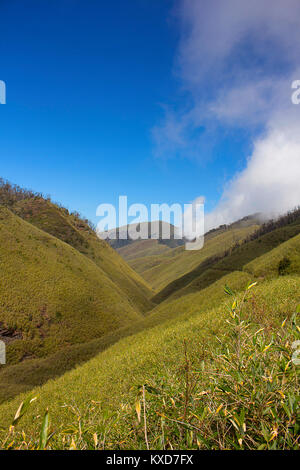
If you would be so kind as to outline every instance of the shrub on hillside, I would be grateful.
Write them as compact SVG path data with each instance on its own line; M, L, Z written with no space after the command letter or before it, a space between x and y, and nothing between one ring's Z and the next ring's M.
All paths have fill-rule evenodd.
M283 257L285 258L281 259L278 265L278 274L281 275L285 275L287 272L287 270L291 264L291 262L289 258L287 257Z

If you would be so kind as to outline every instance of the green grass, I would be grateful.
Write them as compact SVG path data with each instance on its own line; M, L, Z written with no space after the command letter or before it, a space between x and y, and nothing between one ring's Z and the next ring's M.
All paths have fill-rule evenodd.
M130 303L144 313L153 306L149 300L152 292L146 281L133 271L117 252L111 248L109 244L97 237L95 232L90 227L87 222L70 213L65 209L54 204L50 201L40 198L30 198L19 201L12 206L12 210L18 215L31 224L69 244L96 263L106 274L124 293Z
M141 257L139 256L146 257L156 255L163 253L170 252L171 248L164 244L158 242L160 241L153 239L148 239L144 240L138 240L133 243L117 249L118 253L128 262L135 259ZM132 263L130 264L134 267Z
M256 277L271 278L277 276L279 273L279 265L281 261L286 258L289 260L288 265L282 274L300 274L300 235L296 235L296 236L278 246L266 254L257 258L243 267L245 271Z
M106 333L119 328L142 317L139 312L123 293L95 263L69 245L27 223L3 207L0 211L0 244L1 266L0 291L0 322L8 330L22 334L22 338L9 342L7 349L8 364L15 363L26 358L44 356L54 352L60 348L102 336Z
M159 256L154 256L142 258L137 258L132 261L132 266L137 269L148 283L157 291L161 290L171 283L194 269L201 263L212 256L219 255L239 241L245 238L257 228L257 224L247 227L229 229L220 233L216 232L215 237L209 236L206 238L204 246L201 250L195 251L186 251L183 246L167 251Z
M51 447L69 448L72 438L80 446L92 445L93 435L96 431L103 446L103 432L107 433L104 448L145 448L144 427L137 419L136 411L142 385L146 384L150 391L147 395L148 438L151 448L183 448L205 447L218 448L217 444L212 445L215 429L209 416L203 423L202 431L188 439L187 432L190 428L184 424L186 419L194 414L200 418L205 407L211 406L211 413L218 414L217 407L220 403L229 407L225 395L214 389L218 396L218 401L214 404L201 397L211 384L203 379L197 381L197 392L185 406L186 380L186 358L183 349L187 348L190 371L210 370L218 365L220 352L218 338L224 338L221 343L229 346L228 354L234 354L229 339L231 328L226 321L228 314L225 303L211 310L202 311L185 319L171 323L162 329L160 325L121 340L85 364L32 391L32 396L38 396L18 426L32 443L37 439L41 423L41 418L48 407L51 423L51 430L58 432L52 439ZM286 276L270 281L266 281L251 291L245 310L246 317L250 316L256 331L261 327L265 329L264 344L280 326L284 319L293 316L300 301L300 285L298 276ZM256 437L253 427L246 442L254 448L264 444L268 447L272 429L272 422L276 425L276 420L266 408L266 393L272 393L274 409L278 411L282 425L290 420L283 413L282 397L277 390L281 387L270 390L267 385L258 382L262 395L252 397L256 419L260 418L259 409L270 413L263 418L266 425L266 438ZM27 395L22 395L0 407L0 420L7 433L7 428L12 421L19 404ZM290 393L297 393L297 383L294 379L283 388L284 402L289 399ZM270 368L276 351L272 349L272 353L261 366L266 377L271 373ZM235 444L225 443L225 447L232 447L240 441L228 419L230 436ZM172 426L167 423L168 416L183 422L183 426ZM211 441L205 442L204 428L206 424L212 427L208 435ZM231 419L234 412L241 413L232 406L228 409ZM158 390L157 399L151 397L153 390ZM18 434L12 434L9 440L18 440ZM181 413L188 407L186 417ZM290 427L295 424L291 415ZM251 419L251 405L247 412ZM166 441L160 441L163 433ZM166 430L161 432L161 425Z
M194 269L169 284L157 294L153 297L153 301L156 303L181 297L190 293L198 291L208 286L225 275L236 270L243 270L244 266L259 257L269 252L283 243L300 233L300 220L296 223L278 228L255 239L242 244L230 252L229 250L228 256L219 258L217 253L211 258L207 257Z
M0 372L1 383L0 390L0 400L2 401L32 388L37 385L41 385L50 379L60 375L93 357L114 343L125 337L160 324L164 327L172 322L181 321L197 312L218 306L222 297L222 287L226 282L239 292L248 280L256 277L254 272L233 271L224 277L226 270L220 270L218 279L215 283L216 273L213 269L210 276L210 270L204 274L210 282L207 288L196 289L190 293L177 298L169 297L155 308L149 312L146 318L138 320L127 326L122 327L99 338L80 344L71 345L67 348L60 350L46 358L30 360L10 368L3 368ZM230 264L230 269L233 269L237 262ZM279 254L278 262L283 255ZM277 275L276 271L270 275ZM265 264L263 257L261 263ZM274 240L278 241L278 235ZM261 248L261 242L257 242ZM251 253L256 251L251 249ZM268 239L265 244L269 243Z
M154 309L148 316L96 339L64 348L45 358L30 360L9 367L5 366L0 369L0 402L5 401L17 395L58 376L85 362L125 337L131 336L160 324L162 329L167 325L184 321L190 317L219 305L223 298L223 287L227 282L237 291L241 290L250 279L248 273L236 272L225 277L202 291L168 303L163 303Z
M182 247L172 248L149 240L132 243L120 250L156 289L163 289L153 298L159 304L153 305L149 285L105 242L98 239L87 221L42 197L1 183L0 199L11 211L0 205L0 337L7 340L8 365L0 367L0 439L4 448L36 448L181 449L268 449L299 448L299 371L291 360L293 339L300 339L295 314L300 303L300 224L298 211L262 227L255 236L255 217L209 232L203 250L188 253ZM258 286L248 287L252 281L258 281ZM21 400L23 404L13 421ZM29 396L38 397L31 404Z

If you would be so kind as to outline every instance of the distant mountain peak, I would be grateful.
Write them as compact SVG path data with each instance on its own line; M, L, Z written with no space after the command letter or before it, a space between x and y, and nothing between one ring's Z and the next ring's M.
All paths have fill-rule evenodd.
M123 247L137 241L146 240L156 240L160 243L172 247L180 246L185 243L185 239L180 237L179 230L172 224L159 220L157 221L136 223L127 225L106 231L107 232L98 233L99 238L106 238L108 243L115 249ZM141 236L137 236L140 232Z

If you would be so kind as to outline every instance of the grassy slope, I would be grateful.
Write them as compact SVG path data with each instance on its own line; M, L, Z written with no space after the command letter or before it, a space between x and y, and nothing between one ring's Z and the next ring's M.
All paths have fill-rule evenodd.
M208 237L205 242L203 249L198 251L187 251L183 247L179 247L171 251L164 253L159 257L146 257L140 260L136 258L131 265L139 271L149 284L156 290L161 290L171 282L187 273L193 269L206 259L214 255L220 254L230 247L238 241L246 237L256 229L258 225L253 225L248 227L230 229L213 237ZM151 262L153 267L144 270L143 266L151 266Z
M159 254L143 256L140 256L136 258L131 258L127 260L128 264L136 271L142 276L144 272L149 271L153 268L161 266L162 267L168 264L173 262L171 261L176 258L177 255L183 252L182 246L177 248L172 249L163 252Z
M285 269L285 274L300 274L300 234L299 234L275 248L266 254L257 258L244 266L244 270L251 275L257 277L269 278L275 277L278 273L278 269L280 261L287 257L290 262L289 266Z
M118 328L138 319L140 315L127 300L121 291L96 264L69 245L27 223L3 207L0 211L0 242L1 264L0 297L0 321L8 330L22 332L23 340L18 339L8 344L8 362L17 362L26 357L37 357L49 354L62 347L99 337L112 330Z
M31 360L9 367L3 367L0 371L0 401L4 401L22 392L30 390L37 385L41 385L50 379L61 375L81 363L85 362L121 339L138 333L158 325L168 325L172 322L180 322L193 315L218 305L223 300L223 287L227 282L238 291L242 289L251 278L247 273L236 272L224 277L213 285L204 290L169 303L163 303L154 309L150 315L124 327L107 334L100 338L92 340L82 344L76 344L55 353L45 358Z
M218 316L222 310L217 308L223 295L222 288L226 282L238 291L243 288L250 276L247 272L233 272L215 282L202 291L191 293L171 302L164 302L153 310L149 317L139 320L130 326L126 326L102 337L86 343L75 345L58 352L53 356L35 361L25 361L23 370L17 365L5 370L1 374L1 388L0 394L4 398L7 391L6 397L31 389L35 385L42 383L48 379L61 374L73 366L94 356L97 352L102 351L119 340L124 339L113 347L112 351L118 351L118 344L122 347L123 343L131 345L138 331L146 343L158 335L162 341L172 341L175 329L180 329L183 324L182 334L194 337L195 331L189 330L195 324L194 319L202 317L207 318L207 312L214 308L210 314L213 320L211 324L212 330L209 334L213 336L217 332ZM289 314L294 305L299 302L299 293L297 289L299 285L299 278L283 278L268 284L273 290L273 298L268 298L270 291L263 288L267 293L264 308L273 310L281 318L285 310ZM284 248L284 255L293 253L298 250L299 239L295 238L283 244L265 255L258 260L262 267L265 263L264 258L271 256L273 263L270 272L270 276L276 275L277 262L283 257L280 248ZM168 329L170 335L169 339L159 336L160 330ZM128 382L122 374L120 382ZM45 385L60 383L58 379ZM292 308L289 304L289 297L292 298ZM284 247L290 243L294 244L289 247ZM249 270L252 279L253 271ZM290 237L292 232L288 230L288 234ZM158 327L164 323L164 328ZM135 377L135 368L132 375ZM105 350L99 357L106 353ZM257 275L262 276L258 271ZM126 373L130 375L128 369ZM104 382L108 379L104 377Z
M128 262L129 260L133 260L140 257L152 256L157 255L168 252L172 250L169 246L159 243L158 240L152 239L147 239L145 240L138 240L133 243L117 249L118 253Z
M242 270L245 265L258 257L263 255L296 235L300 232L300 220L299 222L276 229L271 232L264 235L255 240L243 244L226 257L220 260L205 258L197 267L181 277L172 282L154 296L153 301L157 302L161 302L167 299L174 299L202 289L206 287L230 272L237 270Z
M184 244L184 240L175 238L175 226L166 222L156 220L158 221L144 222L140 224L131 224L117 228L114 232L113 237L108 239L109 244L116 250L118 251L122 250L124 254L129 253L133 254L136 246L139 246L141 241L146 241L139 239L135 240L131 239L130 230L142 232L146 229L147 237L154 232L157 241L157 245L164 245L170 248L174 248ZM125 250L129 245L133 245L132 249ZM156 251L160 252L160 247L156 245ZM148 243L146 243L145 248L148 248ZM153 244L149 243L149 245L153 248Z
M122 258L116 251L111 248L109 244L97 237L95 233L84 220L79 220L65 209L57 206L49 201L42 198L30 198L16 202L11 209L25 220L48 233L67 243L86 256L95 262L107 275L125 294L128 300L134 307L144 312L150 309L152 305L148 298L152 295L151 290L144 279L139 276Z
M17 394L42 384L50 378L61 375L76 365L86 361L122 338L163 323L168 324L172 321L181 321L185 318L198 312L215 307L221 302L223 294L222 288L225 283L230 284L237 291L241 290L249 280L255 277L256 273L245 266L245 272L237 271L224 276L205 289L188 294L177 299L168 299L152 310L149 316L106 335L101 338L90 341L84 344L74 345L44 359L33 360L8 368L3 368L0 374L0 397L2 401ZM283 255L299 252L300 236L297 236L257 259L259 264L268 266L268 258L272 259L276 268ZM277 276L277 271L270 268L271 276ZM300 272L294 269L297 263L291 263L292 272ZM256 275L260 276L260 272Z
M34 390L33 395L38 395L38 400L32 404L30 411L23 419L22 428L27 432L35 431L40 424L40 418L34 421L33 416L42 415L45 409L49 408L53 429L62 424L66 426L75 420L71 406L76 406L81 413L94 399L93 409L103 417L107 408L111 411L120 411L128 406L134 408L137 386L143 383L162 381L161 383L179 380L181 366L184 362L183 345L184 339L187 338L191 361L203 353L203 346L208 343L214 344L216 338L226 327L225 317L226 309L223 304L217 308L209 309L168 324L162 329L159 325L148 331L125 338L85 364L67 373L55 381L50 381L42 387ZM258 323L270 327L274 324L280 324L283 319L293 313L300 300L300 288L299 277L291 276L264 282L252 292L252 300L246 304L256 318ZM7 426L11 421L19 404L23 397L20 397L0 406L0 421L3 426ZM123 430L118 423L118 433L123 433L124 438L130 430L125 419L121 423ZM255 309L255 305L263 305L263 315Z

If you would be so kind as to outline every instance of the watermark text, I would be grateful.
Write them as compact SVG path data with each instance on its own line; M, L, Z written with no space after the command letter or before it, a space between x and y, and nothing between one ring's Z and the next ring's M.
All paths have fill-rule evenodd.
M292 95L291 98L292 103L296 105L299 105L300 103L300 80L296 80L292 82L292 84L291 88L295 90Z
M4 81L0 80L0 104L6 104L6 85Z
M171 205L165 203L159 204L150 204L150 212L145 204L138 203L132 204L128 207L127 196L119 196L118 208L111 204L100 204L97 209L96 215L102 218L97 225L97 234L102 239L118 240L156 239L169 240L171 239L184 240L186 250L198 250L202 248L204 243L204 204L202 199L198 199L192 203L182 205L178 203L174 203Z

